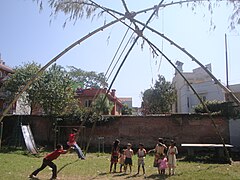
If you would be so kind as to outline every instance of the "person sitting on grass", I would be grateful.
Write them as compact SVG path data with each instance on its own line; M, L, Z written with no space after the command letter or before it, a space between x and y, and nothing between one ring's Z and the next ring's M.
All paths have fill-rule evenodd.
M47 166L51 167L52 169L52 175L51 180L53 180L57 178L57 168L56 163L55 165L52 161L56 159L62 154L66 154L68 151L69 150L64 150L62 145L60 144L59 143L56 147L57 149L43 158L42 164L40 168L37 169L29 175L29 178L35 178L35 176Z

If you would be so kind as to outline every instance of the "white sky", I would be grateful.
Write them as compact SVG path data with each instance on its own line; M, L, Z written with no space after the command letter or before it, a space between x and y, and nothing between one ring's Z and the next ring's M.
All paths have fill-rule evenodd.
M103 25L105 20L111 21L112 17L105 15L92 21L83 19L79 20L75 23L71 22L64 28L62 26L66 18L64 15L58 15L54 20L50 16L50 11L45 4L43 11L39 13L39 7L30 0L9 0L7 1L0 1L0 49L1 57L9 67L13 67L24 64L22 62L35 61L44 65L68 46L90 32ZM181 7L179 5L169 6L159 11L159 16L154 18L149 25L168 37L187 50L203 64L212 63L212 73L224 83L226 82L225 73L225 42L224 36L226 32L228 38L229 72L229 84L235 84L240 83L239 69L239 61L240 53L239 49L240 39L239 32L228 30L229 18L232 7L226 7L224 2L222 5L214 10L213 18L216 28L214 31L210 30L210 20L209 11L202 6L197 8L195 12L185 6ZM113 86L118 97L133 97L133 106L140 106L141 102L141 92L151 87L155 82L158 74L163 75L169 81L173 79L174 70L164 58L153 58L147 45L141 51L141 43L141 39L133 50L120 72ZM127 28L123 25L119 23L95 35L83 42L56 62L63 66L74 66L87 71L106 72L109 65ZM178 60L184 62L183 71L190 71L199 66L193 62L188 57L155 34L145 29L144 35L158 46L174 63ZM159 2L156 0L141 0L137 5L135 0L126 0L130 11L136 11L153 6ZM95 0L100 4L124 13L124 9L120 0L115 0L110 3L102 0ZM145 22L152 12L135 17ZM109 82L111 82L112 75Z

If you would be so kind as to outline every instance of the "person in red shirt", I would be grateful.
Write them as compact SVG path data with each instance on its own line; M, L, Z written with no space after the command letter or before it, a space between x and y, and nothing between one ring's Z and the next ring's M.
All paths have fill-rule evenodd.
M56 159L62 154L65 154L69 151L67 150L63 150L63 146L60 144L58 144L56 148L57 148L56 150L44 157L41 167L35 170L34 172L29 175L29 178L35 178L35 176L47 166L51 167L52 169L52 175L51 180L56 179L57 177L57 168L56 163L55 165L52 161Z
M78 145L76 141L77 137L79 133L79 131L77 129L73 128L71 133L69 134L69 138L67 143L70 148L71 148L73 147L77 153L78 154L78 158L85 159L84 155L81 149Z

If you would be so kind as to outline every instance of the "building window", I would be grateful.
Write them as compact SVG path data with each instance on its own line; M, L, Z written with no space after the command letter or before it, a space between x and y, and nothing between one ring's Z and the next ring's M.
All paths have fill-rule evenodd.
M205 103L206 99L206 96L202 96L202 99Z
M187 98L187 106L189 109L190 105L190 100L188 96Z
M3 77L3 74L1 70L0 73L0 77Z
M85 107L91 107L92 101L93 100L85 100Z

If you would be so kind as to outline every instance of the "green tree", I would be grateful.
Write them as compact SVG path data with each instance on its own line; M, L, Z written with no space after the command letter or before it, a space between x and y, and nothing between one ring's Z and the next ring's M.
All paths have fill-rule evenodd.
M60 115L64 113L67 113L66 110L69 109L69 106L72 106L77 103L74 97L74 91L72 87L73 82L66 70L62 67L58 65L55 64L49 68L45 73L41 86L41 91L39 97L40 101L39 103L43 109L45 114L52 115Z
M68 74L64 68L55 64L54 64L40 76L34 81L22 96L20 100L24 100L23 106L29 106L31 109L31 115L33 110L38 109L43 109L44 113L50 115L60 115L67 112L69 106L73 106L78 103L74 98L73 88L71 88L73 82ZM32 78L41 67L40 65L35 62L27 62L23 66L19 66L14 69L15 73L4 83L3 88L7 91L9 95L8 99L11 101L17 92L18 93L22 86L24 86L27 81Z
M235 118L240 116L239 115L240 110L238 106L234 106L234 103L232 102L225 102L214 100L212 101L206 101L205 103L209 111L214 114L220 114L227 117L231 117ZM194 107L195 114L196 113L207 113L207 112L203 106L202 104L198 104L198 105Z
M21 65L14 68L14 74L13 74L4 82L3 87L4 91L8 92L8 97L9 103L14 98L15 94L19 92L19 91L32 76L34 76L41 66L38 63L34 62L27 62L29 63L24 63L21 67ZM39 100L39 90L41 87L40 83L42 79L42 77L38 77L36 81L34 81L22 96L21 99L24 106L28 106L32 109L34 107L35 107Z
M92 110L98 114L102 114L106 115L110 114L110 113L114 106L112 102L110 102L106 96L106 99L104 94L99 94L95 100L93 101L92 106Z
M69 74L74 82L77 84L79 84L83 87L81 88L93 88L91 87L98 88L104 88L108 86L106 79L103 73L97 73L93 71L87 72L89 71L85 71L79 68L72 66L67 67L70 69L69 72Z
M122 115L132 115L132 109L128 107L128 105L127 104L123 104L122 111Z
M164 77L159 75L158 78L158 79L155 83L154 87L151 88L146 90L142 93L142 102L143 114L154 114L167 113L171 112L171 106L176 100L176 94L175 90L170 82L167 82Z

